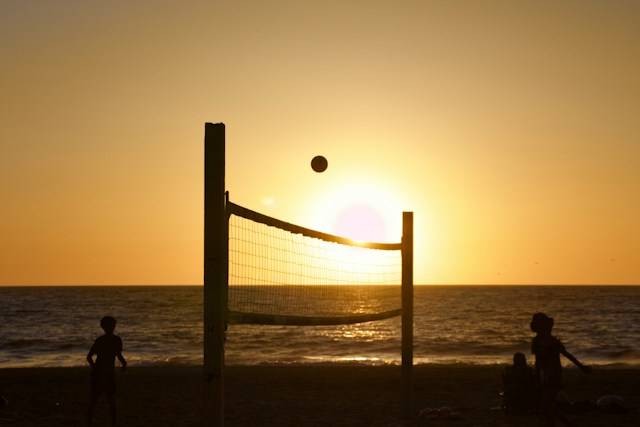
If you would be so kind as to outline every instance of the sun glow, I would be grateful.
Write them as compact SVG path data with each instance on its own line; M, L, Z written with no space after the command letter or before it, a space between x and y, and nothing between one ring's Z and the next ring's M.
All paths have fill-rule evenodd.
M311 212L309 216L313 227L334 234L350 238L359 242L399 242L401 234L402 209L396 197L382 185L371 182L356 182L332 188L313 200L310 204Z

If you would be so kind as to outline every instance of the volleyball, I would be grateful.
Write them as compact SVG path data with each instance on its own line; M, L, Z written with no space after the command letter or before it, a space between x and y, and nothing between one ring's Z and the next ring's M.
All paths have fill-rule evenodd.
M314 171L319 173L323 172L327 169L328 165L328 163L327 159L323 156L318 155L318 156L313 157L312 161L311 162L311 166Z

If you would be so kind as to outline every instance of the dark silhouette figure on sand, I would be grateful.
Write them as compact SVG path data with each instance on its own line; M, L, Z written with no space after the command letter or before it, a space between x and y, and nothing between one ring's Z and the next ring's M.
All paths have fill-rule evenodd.
M535 368L537 385L539 392L539 402L541 414L544 418L547 426L555 426L555 420L557 419L567 426L571 425L564 415L558 411L556 403L557 396L563 385L562 380L562 367L560 359L561 353L585 373L589 373L591 369L581 363L578 359L568 352L562 342L551 334L554 322L552 318L543 313L535 313L531 319L530 329L537 334L532 341L532 352L535 356Z
M532 368L528 366L526 357L522 352L518 352L513 355L513 365L506 368L503 375L504 397L504 409L508 414L521 415L532 413L535 409L535 380Z
M116 323L116 319L110 316L106 316L101 319L100 324L105 333L96 339L87 356L87 360L91 368L91 381L90 400L87 418L87 425L91 425L95 406L100 396L105 393L109 406L112 426L116 426L116 411L115 394L116 390L115 371L115 358L117 357L121 364L123 370L126 369L127 364L126 360L122 354L123 346L121 338L114 334ZM93 356L97 356L95 362Z

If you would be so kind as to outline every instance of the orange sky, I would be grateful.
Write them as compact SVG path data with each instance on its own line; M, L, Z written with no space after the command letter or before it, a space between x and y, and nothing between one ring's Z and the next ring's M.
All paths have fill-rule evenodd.
M563 1L267 2L71 1L25 2L17 0L0 4L0 218L0 284L194 284L202 282L202 146L204 121L227 123L227 185L235 202L288 221L332 231L340 229L338 208L348 208L349 193L385 218L385 238L399 235L401 210L415 210L415 283L595 283L640 284L640 35L640 4L629 1ZM310 171L309 162L314 154L327 155L330 168L321 176Z

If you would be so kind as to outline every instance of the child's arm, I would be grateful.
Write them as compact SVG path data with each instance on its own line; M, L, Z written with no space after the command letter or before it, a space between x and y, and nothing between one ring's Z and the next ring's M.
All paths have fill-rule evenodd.
M540 370L539 361L537 355L536 356L537 350L535 340L535 339L532 342L532 346L531 353L535 355L534 370L534 374L536 381L538 381L540 376Z
M127 361L126 360L121 352L118 352L117 355L116 355L121 364L123 370L125 370L127 365Z
M590 367L583 364L574 356L563 347L561 350L561 354L562 354L569 359L572 363L578 367L585 373L589 373L591 372L591 368Z
M535 381L540 381L540 370L541 370L536 356L536 359L534 367L534 374Z
M121 341L119 337L118 338L118 343L117 347L116 356L120 362L123 370L125 370L127 365L127 362L122 353L123 349L122 341Z
M92 346L86 357L87 360L91 368L94 368L95 364L93 357L96 353L95 354L94 346Z

